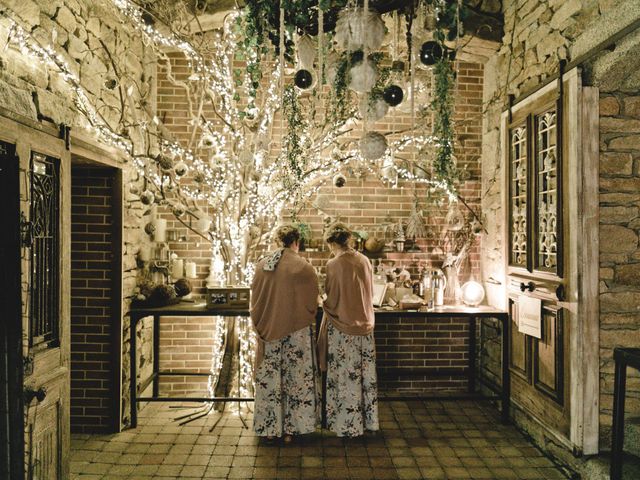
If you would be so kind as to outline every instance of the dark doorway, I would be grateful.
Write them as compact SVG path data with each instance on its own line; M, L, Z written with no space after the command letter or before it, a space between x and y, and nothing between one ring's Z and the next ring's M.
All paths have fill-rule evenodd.
M117 169L74 163L72 167L71 272L71 431L81 433L111 432L119 430L121 294L121 217L122 213L120 173Z
M14 145L0 141L0 185L3 206L0 210L0 221L4 231L0 243L0 336L0 478L22 479L24 472L23 403L22 387L23 381L22 352L21 286L20 277L20 214L19 163Z

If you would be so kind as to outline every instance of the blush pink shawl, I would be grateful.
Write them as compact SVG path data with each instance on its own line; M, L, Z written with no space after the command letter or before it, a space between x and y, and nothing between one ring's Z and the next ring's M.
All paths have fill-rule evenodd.
M261 260L257 265L251 288L251 318L258 337L258 344L256 354L256 369L259 365L264 355L264 342L278 340L314 323L318 306L318 283L316 274L312 266L295 252L289 248L285 248L279 261L273 271L266 271L263 267L266 259Z
M327 263L326 272L325 292L327 297L323 304L324 314L318 338L318 356L321 369L325 372L328 343L327 335L329 322L337 329L343 333L350 335L368 335L373 331L375 321L372 296L373 282L373 269L368 258L352 249L348 249L339 253Z

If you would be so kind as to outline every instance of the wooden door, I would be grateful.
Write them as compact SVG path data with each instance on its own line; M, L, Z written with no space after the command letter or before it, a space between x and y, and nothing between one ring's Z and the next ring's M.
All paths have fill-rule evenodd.
M570 418L568 406L568 363L565 355L568 345L562 307L558 304L563 298L566 280L563 275L563 207L561 131L561 111L558 89L554 89L540 96L513 115L507 126L508 175L508 239L509 243L508 294L512 317L511 342L511 367L513 375L512 390L515 398L525 410L547 424L553 430L569 436ZM519 302L525 296L541 299L542 335L538 338L518 332Z
M15 145L0 141L0 189L3 207L0 211L1 223L5 228L0 245L0 286L0 400L0 413L2 417L0 423L0 478L12 479L21 477L24 469L24 446L22 437L23 421L22 387L23 383L22 368L22 333L20 291L20 284L18 280L20 276L19 165L19 161L15 153Z
M597 168L593 168L594 157L597 166L597 134L595 145L583 140L586 130L593 129L584 113L588 109L593 110L593 96L584 93L578 71L574 70L564 78L564 83L554 82L515 106L503 116L502 129L503 134L505 193L505 251L508 306L512 314L510 364L514 403L546 430L572 450L581 451L586 441L591 447L594 434L592 425L585 431L585 422L597 423L597 414L591 409L585 414L584 405L597 397L597 392L586 392L580 384L586 379L597 384L597 367L593 367L593 357L585 358L586 347L597 362L597 339L585 338L587 326L598 324L591 305L593 288L597 286L597 276L588 262L597 263L597 245L583 240L583 234L593 229L593 219L598 217L587 212L597 210L597 198L588 198L583 185L594 181L597 186ZM534 298L540 301L540 337L521 333L518 324L525 298Z
M24 401L24 467L26 479L48 480L69 478L69 333L69 260L70 238L69 224L70 212L70 158L63 139L59 138L57 129L48 130L36 124L31 128L5 118L0 118L0 139L15 146L20 168L20 210L22 235L20 252L21 258L19 279L22 301L22 357Z

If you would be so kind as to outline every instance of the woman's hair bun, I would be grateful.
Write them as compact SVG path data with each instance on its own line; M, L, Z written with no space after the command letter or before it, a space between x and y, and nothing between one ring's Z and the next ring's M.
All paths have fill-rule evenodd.
M331 225L330 225L325 234L325 241L328 243L335 243L342 246L346 246L352 235L351 231L345 223L337 222Z
M299 241L300 237L300 232L298 228L294 226L290 225L286 225L278 228L275 233L276 239L283 247L287 247L291 246L294 242Z

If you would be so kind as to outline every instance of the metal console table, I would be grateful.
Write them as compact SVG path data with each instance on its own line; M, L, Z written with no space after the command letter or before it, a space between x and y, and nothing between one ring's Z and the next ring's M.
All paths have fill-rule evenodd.
M217 316L226 317L249 316L248 309L239 310L227 309L209 309L204 304L180 303L179 304L162 307L154 307L132 308L129 312L131 324L130 363L131 372L130 377L130 389L131 403L130 407L131 427L135 428L137 424L137 402L152 402L156 401L169 402L246 402L253 401L253 398L235 397L159 397L159 377L166 373L175 374L174 372L163 372L159 371L160 325L160 317L167 316L189 317L194 316ZM151 397L138 397L136 354L137 344L135 333L137 324L142 318L153 316L153 360L151 381L153 385L153 392ZM179 376L202 376L207 374L196 372L180 372Z
M612 434L612 448L610 470L610 476L611 480L622 480L623 462L624 426L627 366L640 370L640 348L621 348L619 347L614 349L615 370L614 389L613 415Z
M227 310L209 309L202 304L181 304L155 308L132 308L129 313L131 320L131 336L130 361L131 367L130 384L131 406L131 425L134 429L137 425L137 402L161 401L166 402L251 402L254 398L228 397L187 398L181 397L159 397L159 377L165 373L159 370L159 349L160 341L159 330L160 316L219 316L226 317L249 316L249 310ZM485 306L475 308L460 306L443 306L428 311L394 310L376 309L376 318L392 316L436 318L459 317L467 318L469 323L468 362L466 375L468 380L468 393L473 394L476 389L476 328L478 320L492 318L500 320L502 333L502 363L501 368L502 386L499 397L501 401L501 418L504 423L509 422L510 388L509 349L509 328L510 316L508 312ZM136 361L136 325L141 319L149 316L153 317L154 330L153 337L153 373L151 379L154 394L150 397L138 397ZM201 376L206 374L193 372L180 372L181 376L197 375ZM321 310L319 310L317 319L321 319Z

